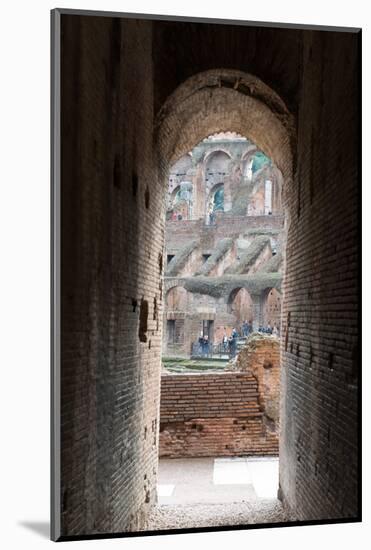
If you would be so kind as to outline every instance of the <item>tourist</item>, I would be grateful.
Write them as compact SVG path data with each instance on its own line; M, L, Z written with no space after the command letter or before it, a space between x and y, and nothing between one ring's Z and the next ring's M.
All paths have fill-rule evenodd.
M205 356L209 356L209 344L208 335L205 335L203 339L203 353Z
M201 355L203 355L204 347L204 341L203 334L201 331L198 341L198 353Z
M236 334L234 337L232 334L229 340L229 345L230 355L231 357L235 357L237 349L237 336L237 332L234 333Z
M223 349L223 351L227 352L228 350L228 338L226 333L225 331L222 339Z

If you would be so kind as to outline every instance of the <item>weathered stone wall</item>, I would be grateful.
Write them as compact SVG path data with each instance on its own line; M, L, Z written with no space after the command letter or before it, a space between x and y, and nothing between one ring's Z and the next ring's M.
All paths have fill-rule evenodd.
M152 143L153 105L153 68L151 62L152 33L150 22L63 14L61 23L62 41L62 129L62 200L61 207L62 229L61 430L61 535L75 535L132 530L143 526L147 511L155 502L158 453L158 418L160 385L162 241L164 230L164 191L156 179Z
M302 79L298 118L298 145L295 183L286 189L287 239L282 320L282 425L280 445L280 473L281 495L301 519L356 517L358 512L357 490L358 460L357 426L358 374L361 365L358 350L358 299L357 258L359 231L357 216L357 159L358 39L353 33L303 32Z
M271 423L267 423L260 402L259 381L249 373L219 373L215 374L163 375L161 381L160 442L160 456L175 458L185 457L220 456L278 455L278 435Z
M221 282L223 275L247 274L259 276L264 267L271 265L277 275L282 262L272 263L273 253L284 246L283 240L283 216L244 216L230 217L227 212L217 212L217 225L206 225L201 219L196 222L185 220L167 221L165 230L167 254L173 257L165 273L165 286L176 283L174 279L205 277ZM256 307L252 305L253 299L248 290L238 294L239 286L236 281L235 289L236 299L232 305L230 292L226 288L222 297L217 299L212 296L192 290L188 291L185 307L181 308L187 322L188 317L198 315L199 321L196 331L185 330L185 337L180 345L168 345L169 339L165 332L163 338L164 346L163 351L164 355L187 355L202 331L203 321L214 321L213 344L220 344L225 332L230 333L234 327L240 330L245 319L251 320L256 328L265 321L280 325L280 310L273 316L266 316L264 310L266 293L270 290L269 284L260 288L255 294ZM165 305L165 315L173 314L172 303ZM239 142L229 144L231 151ZM198 151L199 146L193 149L193 155ZM190 254L184 259L186 250ZM206 261L203 255L210 255ZM180 287L185 283L179 282Z
M180 223L176 221L168 221L166 224L166 245L169 252L177 250L188 243L197 235L200 237L200 245L206 251L214 248L216 244L220 239L229 237L236 238L243 233L254 229L283 231L283 216L250 216L249 218L229 215L225 214L217 215L217 223L215 227L205 225L204 220L187 220Z

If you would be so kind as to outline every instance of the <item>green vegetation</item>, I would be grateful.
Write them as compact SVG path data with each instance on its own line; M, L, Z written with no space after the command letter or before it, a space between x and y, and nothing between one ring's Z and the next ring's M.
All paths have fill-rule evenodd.
M197 246L197 241L193 240L182 248L172 259L169 263L166 269L166 276L174 276L178 274L180 270L184 267L190 255Z
M207 260L195 274L196 276L203 275L208 275L217 264L224 255L229 251L233 244L233 238L224 238L217 244L212 254Z
M163 365L166 370L173 373L200 372L210 371L215 372L223 371L229 361L225 359L200 359L194 360L186 358L167 357L163 357L162 360Z
M236 288L245 288L251 293L257 294L267 288L275 288L279 290L281 286L282 277L282 273L265 273L259 272L252 275L243 274L239 275L224 275L220 277L207 277L203 276L186 278L182 278L182 286L188 291L195 293L204 294L219 298L228 295Z
M268 237L263 235L258 235L253 241L245 252L241 256L239 262L235 264L230 266L225 272L227 274L241 274L246 273L251 265L256 261L263 250L268 244L270 241Z

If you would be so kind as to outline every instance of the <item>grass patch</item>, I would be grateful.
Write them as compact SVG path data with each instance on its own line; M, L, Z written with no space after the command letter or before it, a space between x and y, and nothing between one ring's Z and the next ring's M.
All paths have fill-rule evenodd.
M181 358L163 358L162 362L166 370L173 372L193 372L216 371L223 371L229 361L225 359L214 359L196 360Z

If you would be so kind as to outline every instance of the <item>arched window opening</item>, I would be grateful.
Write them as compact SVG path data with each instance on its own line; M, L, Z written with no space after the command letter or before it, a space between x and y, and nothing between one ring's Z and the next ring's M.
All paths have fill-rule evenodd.
M279 291L274 288L267 291L264 303L263 311L263 315L264 325L266 326L270 325L272 328L275 327L279 330L280 325L281 313L281 295Z
M251 169L253 175L265 166L269 166L271 165L271 161L263 152L259 151L257 152L256 152L252 160Z
M238 332L242 334L243 332L243 324L246 322L252 325L254 318L254 307L252 299L248 291L244 288L236 288L230 295L228 301L228 312L234 316L234 321L235 327Z
M167 307L167 311L173 311L184 312L187 308L187 291L181 287L177 286L170 289L167 294L165 302Z
M215 186L210 193L208 202L207 207L207 223L211 225L215 223L216 219L216 213L224 211L224 184L220 184Z

